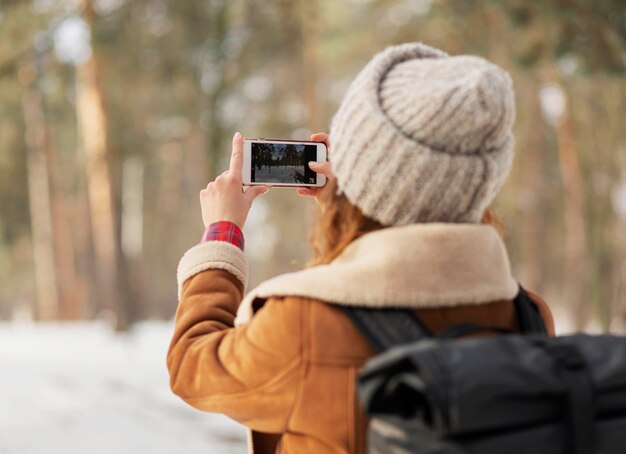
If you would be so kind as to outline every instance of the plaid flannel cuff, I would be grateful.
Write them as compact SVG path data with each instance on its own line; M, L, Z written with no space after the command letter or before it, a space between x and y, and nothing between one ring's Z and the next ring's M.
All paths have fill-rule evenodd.
M201 239L201 242L214 241L224 241L234 245L244 251L244 237L240 228L234 223L227 221L219 221L209 225L205 230Z

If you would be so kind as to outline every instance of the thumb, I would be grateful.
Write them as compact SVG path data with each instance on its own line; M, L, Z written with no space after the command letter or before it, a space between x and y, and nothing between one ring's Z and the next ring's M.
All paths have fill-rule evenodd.
M247 189L244 194L244 197L248 203L252 204L253 201L259 196L264 194L268 192L270 188L266 186L252 186Z
M317 173L319 173L325 175L330 178L332 178L333 174L332 172L331 163L327 161L321 162L313 161L308 162L310 168Z

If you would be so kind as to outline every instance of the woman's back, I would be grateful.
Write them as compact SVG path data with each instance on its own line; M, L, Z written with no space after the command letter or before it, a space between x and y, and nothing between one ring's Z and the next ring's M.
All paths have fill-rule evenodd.
M237 303L242 296L240 282L226 271L212 270L196 275L185 284L177 318L187 321L177 328L168 359L174 391L194 407L207 411L222 412L245 424L254 431L255 452L303 453L308 452L364 453L366 421L358 405L355 389L357 371L374 352L340 309L341 304L373 307L412 307L434 334L458 323L473 323L517 329L516 313L510 298L515 295L516 285L510 276L506 252L495 228L477 225L416 225L373 232L357 240L332 264L282 276L259 287L246 298L239 309ZM236 329L222 329L232 325L237 308L243 318L253 306L256 314ZM550 329L552 324L545 304L537 301ZM209 318L213 321L186 332L185 327ZM179 272L187 274L187 262L183 259ZM468 294L468 290L480 288L482 293ZM206 340L200 345L193 341L201 337ZM280 439L279 450L272 448Z

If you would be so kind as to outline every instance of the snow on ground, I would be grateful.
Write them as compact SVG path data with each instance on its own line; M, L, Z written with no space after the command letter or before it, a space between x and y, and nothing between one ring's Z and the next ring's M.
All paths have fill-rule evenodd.
M255 181L260 182L289 183L293 183L297 182L296 178L298 174L303 175L305 170L303 165L298 166L264 166L255 170ZM310 184L315 183L315 181L311 181Z
M188 406L170 392L165 361L165 355L172 332L172 324L160 322L142 322L126 335L115 334L102 322L28 324L0 324L0 454L135 454L139 453L162 454L183 454L242 453L246 451L245 429L224 416L200 412Z

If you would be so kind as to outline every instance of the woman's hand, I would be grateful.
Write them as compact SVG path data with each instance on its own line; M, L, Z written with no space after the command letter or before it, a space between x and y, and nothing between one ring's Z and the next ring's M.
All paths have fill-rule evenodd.
M232 151L229 169L220 175L204 189L200 191L200 200L203 222L206 228L213 222L222 221L228 221L232 222L242 229L244 225L249 211L253 202L258 196L268 192L269 188L264 186L250 186L244 193L242 186L243 142L242 135L238 132L233 136L232 145Z
M310 162L309 167L317 173L323 174L329 179L335 178L332 171L330 162ZM320 193L323 188L311 188L303 187L296 190L299 196L313 197L319 204L319 197ZM326 144L328 151L330 148L328 135L325 133L316 133L311 135L311 141L316 142L321 142Z

